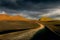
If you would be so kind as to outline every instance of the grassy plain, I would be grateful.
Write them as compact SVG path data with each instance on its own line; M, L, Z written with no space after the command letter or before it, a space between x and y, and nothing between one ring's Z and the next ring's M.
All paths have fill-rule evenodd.
M39 26L36 22L30 21L0 21L0 33L1 31L10 30L17 30L20 29L18 30L25 29L30 29L35 28Z

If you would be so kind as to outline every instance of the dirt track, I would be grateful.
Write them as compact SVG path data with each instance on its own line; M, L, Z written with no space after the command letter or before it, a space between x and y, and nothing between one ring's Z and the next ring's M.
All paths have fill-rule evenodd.
M2 35L0 35L0 40L30 40L38 30L40 30L44 28L44 25L43 25L39 23L37 24L41 25L37 28L28 30L16 32L6 34Z

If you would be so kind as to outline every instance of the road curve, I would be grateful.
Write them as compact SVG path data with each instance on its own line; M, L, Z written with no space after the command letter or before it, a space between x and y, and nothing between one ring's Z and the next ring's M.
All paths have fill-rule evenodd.
M41 25L40 26L34 29L27 30L20 32L22 31L10 33L2 35L0 35L0 39L3 40L30 40L34 35L35 33L36 35L36 32L44 28L44 25L37 22L37 24Z

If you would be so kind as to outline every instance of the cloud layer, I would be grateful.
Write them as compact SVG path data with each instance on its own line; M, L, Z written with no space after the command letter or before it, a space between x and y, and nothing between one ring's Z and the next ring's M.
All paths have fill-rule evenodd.
M60 12L60 1L58 0L0 0L0 13L4 11L5 12L9 14L12 14L17 15L18 14L31 19L38 19L42 16L56 17L58 17L55 15L58 15L59 17L60 13L59 10Z
M51 9L48 13L40 15L41 16L46 16L51 17L56 16L60 16L60 9L58 8L54 9Z

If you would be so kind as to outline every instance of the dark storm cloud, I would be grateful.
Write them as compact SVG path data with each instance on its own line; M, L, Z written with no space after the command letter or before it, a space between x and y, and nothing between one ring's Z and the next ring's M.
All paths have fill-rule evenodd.
M59 1L57 0L0 0L0 8L4 8L3 7L10 9L19 10L40 10L48 8L53 8L50 6L54 5L55 6L58 2L59 4ZM53 4L52 5L52 3L53 3ZM55 5L54 4L55 2Z
M21 15L21 13L25 15L25 14L29 16L35 18L33 17L37 17L41 14L47 13L51 10L50 9L58 8L56 7L60 6L60 0L0 0L0 11L4 11L11 14L14 13L20 13Z

